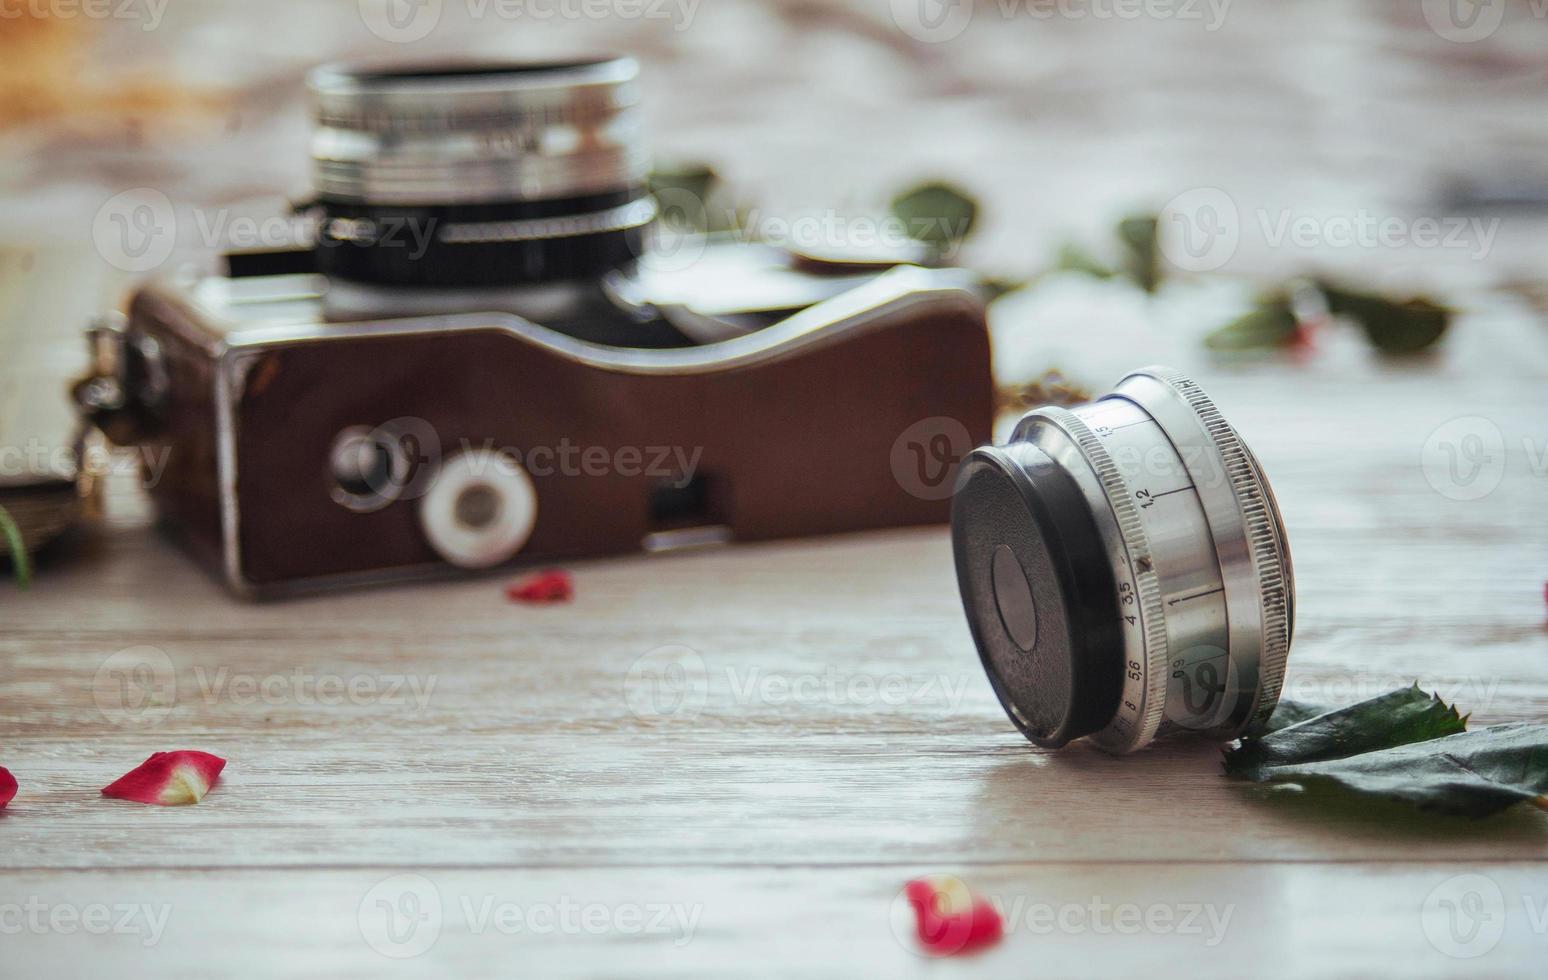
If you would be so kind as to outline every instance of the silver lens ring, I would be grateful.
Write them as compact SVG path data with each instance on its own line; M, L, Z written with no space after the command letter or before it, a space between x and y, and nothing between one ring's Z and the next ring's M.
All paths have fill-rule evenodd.
M617 57L561 64L507 64L427 66L410 70L326 65L308 76L314 105L313 188L320 197L380 205L421 205L550 200L585 197L643 185L651 164L643 136L636 61Z
M978 449L964 463L952 514L959 581L973 634L993 686L1014 721L1035 742L1052 748L1084 735L1110 751L1131 752L1171 733L1192 732L1218 739L1234 738L1264 723L1278 701L1293 624L1293 584L1289 551L1281 520L1262 470L1240 437L1196 384L1175 371L1152 367L1127 376L1111 393L1085 406L1035 409L1021 420L1007 446ZM1026 575L1029 597L1016 588L1009 613L1002 595L1011 555ZM1015 638L1036 636L1030 648Z

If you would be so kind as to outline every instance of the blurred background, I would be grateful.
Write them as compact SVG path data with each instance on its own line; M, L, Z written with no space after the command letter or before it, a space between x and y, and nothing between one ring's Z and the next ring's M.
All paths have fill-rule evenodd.
M274 215L306 191L308 121L302 76L330 59L543 58L608 49L641 59L653 142L662 162L712 165L741 206L766 214L872 212L910 183L944 178L978 200L981 218L960 254L965 264L1023 287L995 305L997 372L1006 385L1034 379L1050 367L1094 390L1140 361L1225 362L1247 371L1266 361L1356 378L1375 371L1488 371L1525 381L1544 370L1548 347L1541 342L1548 204L1548 5L1540 0L1396 0L1353 4L1337 0L266 0L0 0L0 444L69 422L59 386L85 359L73 335L88 313L115 304L134 277L205 259L237 217ZM1401 304L1416 298L1456 311L1441 342L1395 364L1353 330L1214 345L1249 349L1221 354L1200 341L1305 275L1328 275ZM1119 220L1158 214L1160 284L1077 271L1125 264ZM112 243L147 196L170 207L176 231L156 262L128 261Z

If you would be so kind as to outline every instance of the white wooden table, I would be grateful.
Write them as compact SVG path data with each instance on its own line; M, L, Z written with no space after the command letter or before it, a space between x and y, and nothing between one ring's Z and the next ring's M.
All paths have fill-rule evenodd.
M0 761L21 779L21 794L0 816L0 971L7 976L284 974L326 976L860 974L880 976L1540 975L1548 955L1548 815L1524 807L1483 823L1426 818L1397 806L1274 796L1221 777L1215 746L1180 742L1121 759L1079 746L1043 753L1013 731L985 682L960 611L945 529L925 529L577 565L574 604L541 609L507 604L498 579L372 591L265 606L236 603L156 533L132 479L117 480L105 524L44 568L28 594L0 584ZM732 174L804 202L863 181L892 184L932 168L963 174L990 199L978 257L1030 267L1068 222L1208 182L1227 187L1241 206L1419 200L1448 159L1497 164L1542 150L1535 85L1509 84L1531 61L1448 47L1469 85L1433 75L1435 38L1412 31L1378 53L1364 42L1410 15L1310 2L1243 7L1216 42L1178 30L1142 45L1125 25L1043 23L1018 36L978 23L979 48L899 49L823 32L752 50L722 44L710 4L693 31L656 36L639 24L604 36L615 47L661 42L654 94L722 99L722 112L679 101L657 119L665 143L683 157L724 150ZM1300 602L1287 692L1339 704L1420 680L1486 724L1548 715L1548 518L1548 345L1541 316L1523 303L1477 292L1437 359L1392 369L1338 345L1310 363L1228 369L1205 362L1191 336L1144 353L1194 371L1252 444L1279 494L1295 555ZM219 139L235 169L181 165L180 147L141 146L127 175L121 149L100 149L97 166L40 142L7 206L33 217L69 213L48 229L53 240L80 240L95 207L48 196L53 158L121 187L162 171L193 201L224 176L240 196L301 172L261 116ZM0 288L0 399L15 433L42 413L16 386L66 378L81 358L72 325L117 289L97 265L38 257L26 289ZM894 929L901 885L920 873L954 873L1005 910L1006 940L971 959L927 961ZM156 749L200 748L230 759L219 786L198 806L164 810L100 798L98 790ZM1471 433L1500 439L1486 469L1466 484L1421 461ZM704 667L703 698L651 700L650 677L673 656ZM1541 236L1513 223L1486 268L1541 273ZM1360 252L1336 260L1425 282L1435 256ZM119 40L240 62L235 47L177 47L165 34ZM1124 340L1073 342L1064 347L1122 362ZM1299 253L1246 262L1251 272L1302 265ZM743 2L725 20L773 36ZM819 169L809 162L837 131L848 139ZM316 58L285 43L260 65ZM1431 115L1443 92L1457 112Z
M1221 778L1213 745L1175 744L1119 759L1079 746L1048 754L1022 741L991 697L960 615L945 530L917 530L580 565L574 605L538 608L508 605L496 580L374 591L274 605L239 605L153 532L132 495L113 497L114 518L81 555L46 566L31 593L2 592L0 746L23 791L0 819L0 919L35 898L46 910L137 906L126 934L86 935L55 923L6 935L6 955L17 976L122 969L190 977L254 967L335 976L490 973L716 974L758 968L833 974L1109 974L1144 964L1204 975L1355 973L1450 976L1469 964L1498 974L1542 965L1548 817L1530 808L1481 823L1420 817L1399 807L1274 797ZM1473 711L1475 723L1541 718L1548 703L1543 481L1518 443L1543 422L1540 385L1392 376L1351 386L1284 377L1210 378L1276 483L1295 547L1301 610L1287 689L1300 697L1344 702L1418 679ZM1007 940L976 958L943 964L919 959L890 923L900 885L922 872L952 873L1001 902L1010 918ZM1482 502L1457 502L1435 492L1417 462L1434 428L1463 413L1489 417L1513 442L1501 484ZM164 810L98 798L97 789L156 749L204 748L231 760L219 786L197 807ZM1457 875L1483 875L1502 895L1505 932L1482 961L1453 960L1428 937L1423 909L1475 887ZM647 681L667 658L703 666L708 688L653 701ZM117 672L135 662L172 665L176 695L146 702ZM441 912L388 937L379 900L404 913L438 895ZM1133 904L1167 924L1125 936L1100 906ZM1069 917L1048 932L1042 903Z

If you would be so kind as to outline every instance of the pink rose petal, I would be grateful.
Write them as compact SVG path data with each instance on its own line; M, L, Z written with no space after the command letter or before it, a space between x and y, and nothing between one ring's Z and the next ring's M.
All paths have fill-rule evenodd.
M225 765L225 760L208 753L190 750L179 750L170 752L156 752L143 763L102 790L103 795L143 803L168 806L198 803L214 784Z
M18 782L8 769L0 766L0 809L4 808L16 795L18 787Z

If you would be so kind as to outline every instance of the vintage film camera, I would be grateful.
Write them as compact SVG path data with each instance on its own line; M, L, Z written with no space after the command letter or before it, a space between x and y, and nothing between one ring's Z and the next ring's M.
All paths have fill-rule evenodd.
M150 491L166 524L239 595L257 596L506 564L660 549L715 540L754 540L946 521L956 459L990 435L994 393L982 303L961 271L884 262L816 261L767 246L678 236L673 250L645 245L659 203L648 191L635 62L624 57L558 64L455 65L413 69L322 68L313 73L315 234L304 248L229 256L225 276L176 275L139 287L122 316L93 328L94 371L75 390L85 416L117 443L142 445L167 462Z

